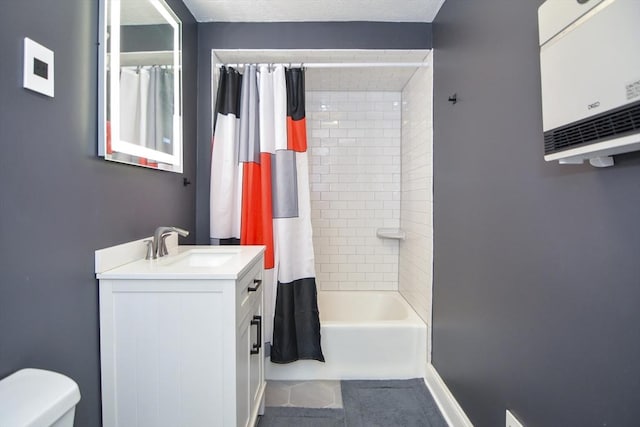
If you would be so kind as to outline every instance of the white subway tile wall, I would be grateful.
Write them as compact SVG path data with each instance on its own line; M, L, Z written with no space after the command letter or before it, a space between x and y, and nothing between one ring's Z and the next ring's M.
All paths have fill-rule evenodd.
M426 323L430 332L432 313L433 247L433 152L432 87L433 75L432 66L418 70L402 91L402 184L400 225L406 234L406 239L400 244L399 265L399 286L400 292ZM433 63L433 58L431 54L426 62ZM431 353L429 348L427 353L429 358Z
M320 290L398 290L398 241L376 238L376 229L384 227L400 227L401 172L401 92L355 92L308 91L306 95L306 115L310 152L311 205L317 282Z

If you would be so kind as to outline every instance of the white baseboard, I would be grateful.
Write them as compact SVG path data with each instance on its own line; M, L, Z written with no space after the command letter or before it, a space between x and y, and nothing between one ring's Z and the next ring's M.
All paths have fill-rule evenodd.
M473 427L473 425L464 412L442 379L434 367L428 362L426 366L424 379L427 387L434 398L443 416L450 427Z

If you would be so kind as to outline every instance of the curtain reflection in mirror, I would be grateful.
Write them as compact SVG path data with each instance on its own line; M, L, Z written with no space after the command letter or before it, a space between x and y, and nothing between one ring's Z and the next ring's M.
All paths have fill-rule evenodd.
M173 152L172 140L173 136L172 116L174 107L173 96L173 71L170 66L154 66L130 67L121 67L120 82L121 93L120 102L120 131L122 140L170 154Z
M125 66L120 68L120 140L169 154L173 154L173 122L172 117L174 109L174 76L173 67L169 65ZM107 152L114 160L151 167L158 167L157 162L144 158L117 152L111 149L111 135L108 131ZM110 131L110 117L107 126ZM107 111L111 110L107 105Z

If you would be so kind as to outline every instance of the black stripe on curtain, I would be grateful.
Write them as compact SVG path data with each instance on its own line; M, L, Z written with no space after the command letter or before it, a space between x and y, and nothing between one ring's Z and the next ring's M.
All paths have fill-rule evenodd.
M278 283L274 321L273 339L271 353L271 362L278 363L288 363L303 359L325 361L320 344L320 327L315 278L305 278L286 283Z
M240 239L238 238L229 238L225 239L219 239L219 244L220 246L225 245L233 246L236 245L240 245Z
M287 116L291 117L294 122L305 118L305 74L303 69L299 68L293 68L291 69L287 69L285 74L287 94Z
M222 67L220 71L214 116L214 130L218 114L226 115L231 114L235 115L236 118L239 118L240 112L240 96L241 90L242 76L238 71L233 68Z

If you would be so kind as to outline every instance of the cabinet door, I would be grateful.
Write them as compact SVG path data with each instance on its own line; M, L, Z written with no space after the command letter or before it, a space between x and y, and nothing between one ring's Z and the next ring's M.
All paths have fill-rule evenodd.
M236 394L237 426L244 427L248 425L251 409L250 404L249 377L251 358L250 350L252 335L251 314L243 319L238 328L236 338L236 356L237 360L236 369Z
M194 426L222 427L224 420L234 416L226 417L225 372L220 368L225 362L226 349L233 346L233 341L227 342L224 326L229 316L223 293L208 285L204 286L166 281L139 281L142 285L127 283L113 287L107 294L101 288L101 355L103 386L103 426L108 427L150 426L157 427ZM128 291L132 286L138 286L142 291ZM188 291L179 292L187 287Z
M263 346L264 342L263 336L264 324L265 320L263 316L263 312L262 295L259 295L258 302L255 306L253 313L254 325L256 320L260 323L251 329L252 343L259 343L259 348L255 351L255 347L249 363L249 390L250 406L252 411L252 415L256 415L262 395L262 385L264 381L264 350Z
M264 391L264 351L263 346L264 342L263 335L263 290L261 286L262 267L262 259L258 268L252 275L252 279L247 282L245 298L240 298L241 303L239 308L241 320L238 322L236 347L237 367L237 392L236 396L237 402L237 427L253 427L257 421L257 417Z

